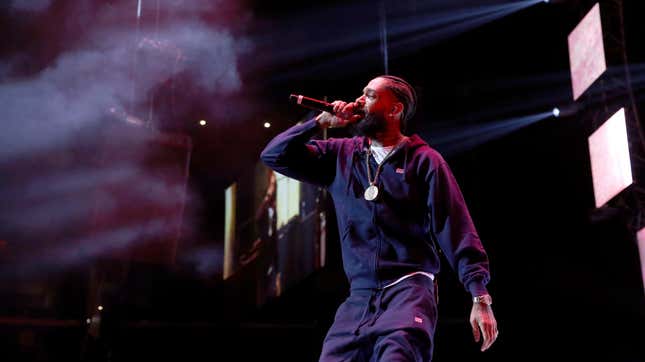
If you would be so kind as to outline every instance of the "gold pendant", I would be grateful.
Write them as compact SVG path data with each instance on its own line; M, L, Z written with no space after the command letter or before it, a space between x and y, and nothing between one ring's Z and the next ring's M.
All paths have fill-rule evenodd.
M364 198L368 201L373 201L377 198L379 191L378 187L375 185L371 185L365 190L364 194Z

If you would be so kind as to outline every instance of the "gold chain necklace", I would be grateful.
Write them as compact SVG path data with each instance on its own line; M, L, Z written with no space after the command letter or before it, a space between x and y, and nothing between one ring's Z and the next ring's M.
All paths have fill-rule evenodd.
M379 175L382 169L382 166L391 155L403 144L407 137L403 137L388 153L378 165L375 173L374 180L372 180L371 175L371 169L369 163L369 158L371 154L371 143L366 154L366 163L367 173L369 185L366 189L364 193L364 198L368 201L372 201L376 200L379 194L379 189L377 185Z

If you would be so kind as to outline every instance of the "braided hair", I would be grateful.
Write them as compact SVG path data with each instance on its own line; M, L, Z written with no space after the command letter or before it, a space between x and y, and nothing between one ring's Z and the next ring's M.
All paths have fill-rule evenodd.
M405 80L399 77L388 75L383 75L376 77L389 80L386 88L391 91L394 95L404 106L401 118L401 130L405 129L408 120L412 118L416 110L417 97L416 92L412 86Z

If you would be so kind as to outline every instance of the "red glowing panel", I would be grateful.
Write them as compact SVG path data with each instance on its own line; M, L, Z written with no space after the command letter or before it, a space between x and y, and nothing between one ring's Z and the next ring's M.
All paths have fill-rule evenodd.
M633 182L631 168L625 119L625 108L621 109L611 117L590 136L588 140L590 153L592 175L595 200L596 207L600 207L623 190Z
M568 42L573 94L574 100L577 100L584 91L607 69L605 58L601 20L599 4L596 4L570 34L568 37Z
M645 227L638 231L637 234L638 250L639 250L641 266L641 270L643 281L644 287L645 285Z

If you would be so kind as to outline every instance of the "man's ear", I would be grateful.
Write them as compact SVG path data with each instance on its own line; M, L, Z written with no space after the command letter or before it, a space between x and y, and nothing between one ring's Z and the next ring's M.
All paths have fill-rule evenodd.
M392 105L391 112L392 115L397 115L401 113L403 111L404 107L402 103L401 102L397 102Z

